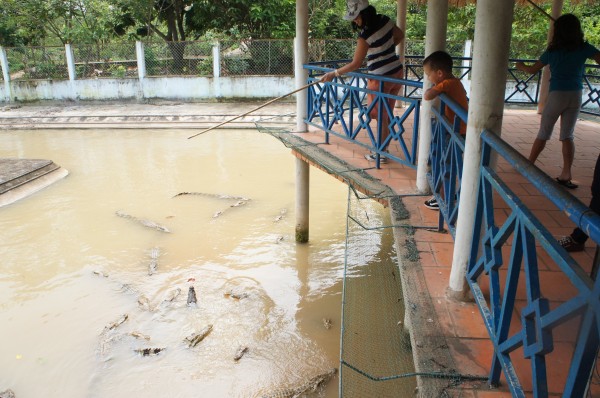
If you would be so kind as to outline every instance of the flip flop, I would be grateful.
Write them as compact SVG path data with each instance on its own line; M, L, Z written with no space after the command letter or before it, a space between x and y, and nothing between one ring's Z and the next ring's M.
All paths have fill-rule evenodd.
M562 180L557 177L555 179L558 183L558 184L563 186L569 189L574 189L578 188L578 185L571 182L573 181L569 180Z

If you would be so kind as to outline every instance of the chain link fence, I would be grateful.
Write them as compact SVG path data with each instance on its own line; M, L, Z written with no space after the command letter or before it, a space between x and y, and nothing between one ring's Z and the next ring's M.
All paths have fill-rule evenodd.
M294 44L292 39L270 39L250 40L224 40L219 42L221 76L271 75L282 76L294 76ZM210 41L165 42L145 42L145 59L147 75L153 77L178 76L213 76L213 47L218 43ZM76 77L80 79L93 78L137 78L136 42L116 42L93 44L72 44L73 49ZM67 65L64 47L16 47L6 49L9 62L11 80L48 79L68 79ZM309 39L309 62L317 62L337 60L350 60L353 56L356 45L356 38L346 39ZM405 78L419 81L422 77L422 59L425 49L425 43L421 40L405 40L406 72ZM546 43L539 43L537 51L532 50L532 43L514 43L511 47L511 58L521 59L539 55L543 50ZM446 49L455 58L465 56L465 42L446 42ZM459 60L454 66L461 67Z
M23 80L46 79L68 79L68 73L64 47L15 47L6 49L10 73L10 78L14 81Z
M268 75L291 76L294 74L294 47L293 40L287 39L268 39L263 40L222 41L220 50L221 64L221 76L260 75Z
M109 43L82 45L72 45L76 74L77 78L114 78L137 77L137 60L136 55L135 42L127 42L125 43Z
M144 53L147 75L155 77L174 76L213 76L213 62L212 53L213 43L209 41L187 41L185 42L155 42L145 43L144 48Z

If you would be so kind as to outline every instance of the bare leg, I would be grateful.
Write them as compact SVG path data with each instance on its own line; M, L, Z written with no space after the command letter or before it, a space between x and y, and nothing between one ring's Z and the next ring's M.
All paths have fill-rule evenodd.
M532 146L531 151L529 157L529 161L533 163L535 163L539 155L543 150L544 149L546 144L546 140L541 140L537 138L536 138Z
M565 181L572 179L571 170L574 158L575 148L574 141L570 139L562 140L563 169L558 179Z

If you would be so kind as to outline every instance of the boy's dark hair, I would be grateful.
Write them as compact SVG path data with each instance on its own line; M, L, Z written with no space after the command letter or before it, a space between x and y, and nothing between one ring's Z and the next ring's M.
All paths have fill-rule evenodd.
M423 66L428 65L433 71L441 70L452 73L453 61L450 55L444 51L436 51L427 56L423 61Z
M554 31L552 39L548 47L548 51L561 50L571 51L580 48L584 43L584 36L579 19L574 14L564 14L557 19L554 23Z

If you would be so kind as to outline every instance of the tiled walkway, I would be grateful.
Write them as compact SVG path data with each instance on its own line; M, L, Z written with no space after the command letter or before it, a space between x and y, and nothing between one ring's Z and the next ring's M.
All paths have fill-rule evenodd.
M490 368L493 350L478 309L474 303L461 303L448 299L446 295L454 246L451 235L420 229L415 234L421 264L427 283L427 287L452 354L458 366L457 373L487 375ZM587 205L590 199L590 187L596 160L600 151L600 123L588 120L578 120L575 136L576 153L573 171L573 180L580 188L569 191ZM504 179L511 182L511 187L534 212L544 225L557 237L569 234L575 226L531 185L499 161L498 169ZM507 109L504 114L502 138L527 158L538 129L540 117L533 109ZM400 195L415 192L416 170L391 162L378 170L374 169L367 171L391 187ZM366 149L331 135L329 145L321 145L338 157L356 167L375 166L364 158ZM536 162L539 168L551 177L559 176L562 164L561 146L556 133ZM425 196L403 197L404 204L409 212L412 225L437 225L438 213L422 206ZM541 278L542 292L565 292L565 277L548 264ZM566 373L564 366L548 367L550 396L561 396ZM552 359L568 365L570 355L565 358L560 349L561 344L567 344L574 339L574 331L558 330L555 334L555 351ZM473 389L464 389L456 396L467 397L511 397L504 382L497 390ZM574 259L589 272L596 247L590 242L585 251L573 254ZM527 363L518 361L523 363L516 365L520 381L526 391L531 391L531 372ZM323 132L312 128L308 134L301 134L303 138L313 142L323 142ZM600 396L600 389L596 383L592 388L592 396ZM392 147L391 153L399 149Z

